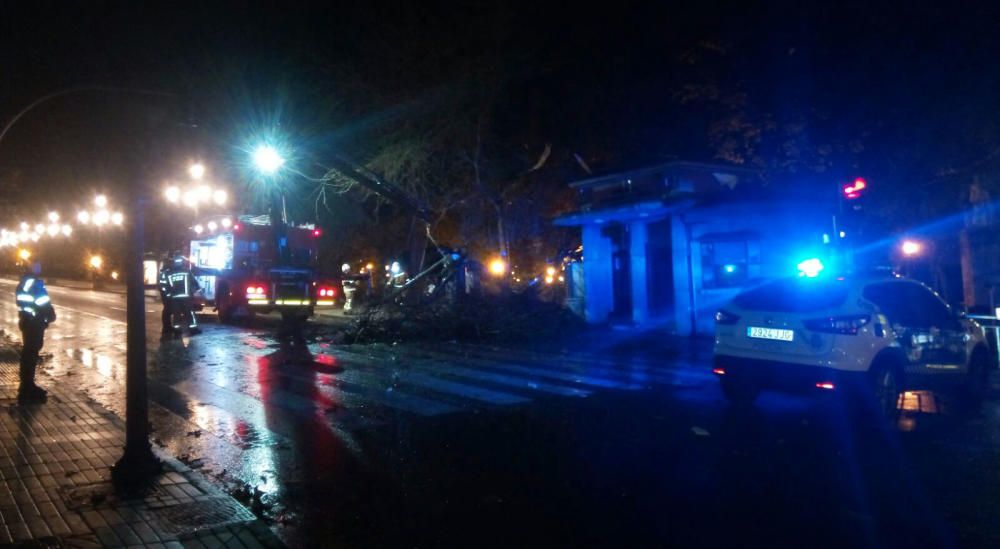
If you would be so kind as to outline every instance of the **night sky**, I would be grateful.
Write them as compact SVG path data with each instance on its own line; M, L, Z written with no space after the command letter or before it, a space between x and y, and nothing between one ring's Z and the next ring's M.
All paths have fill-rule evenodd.
M833 5L829 3L616 3L596 9L577 3L515 5L505 2L461 3L239 3L0 2L0 119L7 120L25 104L48 92L75 85L121 86L177 93L177 101L90 91L55 100L29 115L0 143L0 187L72 190L122 186L128 158L145 154L144 169L161 179L193 157L206 158L228 179L239 180L247 140L257 132L280 131L303 157L320 161L334 146L363 158L379 148L384 132L423 118L458 116L461 105L488 100L490 126L498 145L531 155L547 142L564 162L558 176L571 179L588 175L570 156L578 153L595 173L675 158L739 163L766 169L775 180L827 181L862 174L895 191L936 184L959 186L975 173L987 178L1000 153L997 9L986 4L920 3ZM137 137L150 125L148 110L157 110L152 153L135 152Z

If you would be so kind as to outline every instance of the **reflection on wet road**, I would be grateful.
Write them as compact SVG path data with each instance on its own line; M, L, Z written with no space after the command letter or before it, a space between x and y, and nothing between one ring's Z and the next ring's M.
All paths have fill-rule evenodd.
M911 539L947 544L956 539L954 524L982 511L974 505L987 488L1000 488L1000 474L977 475L955 463L988 463L1000 454L1000 412L991 404L985 417L961 422L943 413L932 395L907 394L901 424L892 432L851 427L838 403L765 395L757 409L739 412L725 406L708 368L704 348L664 356L649 352L620 356L581 353L552 355L468 345L334 346L320 338L303 346L276 343L266 319L244 328L207 323L200 337L159 341L159 303L147 301L151 413L156 443L231 488L258 490L266 513L295 546L319 539L350 545L416 546L489 545L619 545L710 544L734 541L717 525L720 518L745 531L746 540L800 541L802 535L865 545ZM72 384L123 416L125 331L122 295L54 287L50 289L60 318L49 331L45 351L53 356L43 367L55 382ZM14 300L0 300L0 327L16 334ZM973 540L991 539L998 531L974 525ZM955 494L954 485L976 487ZM892 500L906 499L905 513ZM902 527L908 535L892 537Z

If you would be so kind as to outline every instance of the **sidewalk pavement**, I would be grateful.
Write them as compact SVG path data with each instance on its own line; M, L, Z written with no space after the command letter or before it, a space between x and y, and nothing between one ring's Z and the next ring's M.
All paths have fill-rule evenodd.
M110 484L110 468L122 454L125 426L117 416L93 403L81 391L47 382L43 374L38 381L50 391L47 403L21 405L15 400L18 383L17 352L7 343L0 342L0 519L0 546L26 547L241 547L252 548L284 546L265 524L235 500L177 460L153 448L163 463L163 472L144 487L129 487L127 493Z

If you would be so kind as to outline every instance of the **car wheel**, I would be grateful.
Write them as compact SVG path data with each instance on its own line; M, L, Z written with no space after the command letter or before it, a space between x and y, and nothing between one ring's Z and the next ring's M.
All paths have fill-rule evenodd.
M743 406L751 405L756 399L759 394L760 390L759 386L751 380L739 378L727 375L720 377L720 382L723 393L727 400L733 404Z
M871 371L871 394L877 412L884 418L891 419L897 417L899 398L901 392L899 375L896 368L885 365L875 366Z

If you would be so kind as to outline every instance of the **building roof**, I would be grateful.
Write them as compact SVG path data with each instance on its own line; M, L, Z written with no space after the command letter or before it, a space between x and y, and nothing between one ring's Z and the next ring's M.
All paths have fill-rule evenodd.
M763 175L760 170L729 165L682 161L672 161L664 163L631 170L611 173L572 182L568 186L578 189L629 178L636 178L653 173L685 169L712 173L737 174L746 176Z

